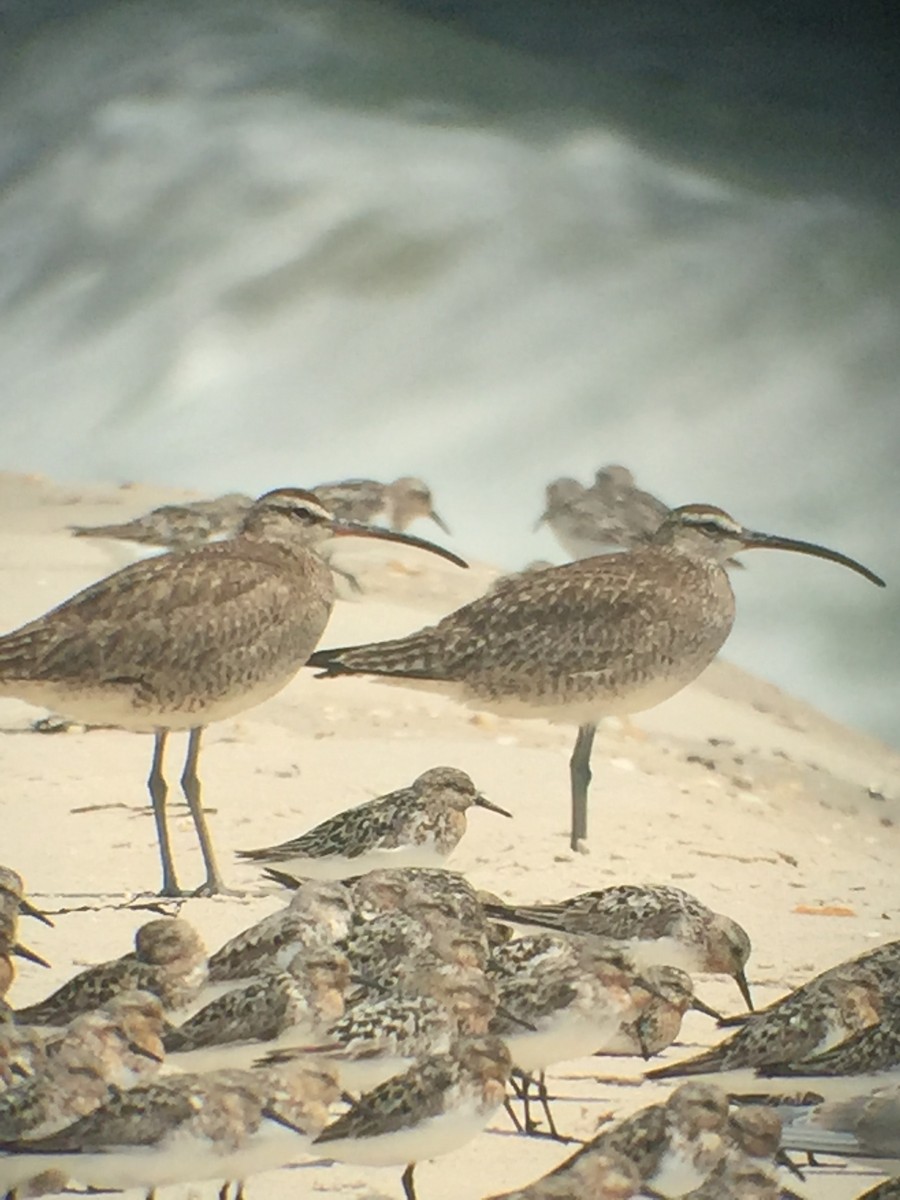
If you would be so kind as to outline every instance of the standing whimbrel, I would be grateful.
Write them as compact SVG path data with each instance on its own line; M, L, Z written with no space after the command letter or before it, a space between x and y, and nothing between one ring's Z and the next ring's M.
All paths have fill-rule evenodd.
M164 748L169 731L191 731L181 783L197 832L206 869L206 893L223 890L202 807L197 767L202 729L211 722L228 718L273 696L287 684L309 656L325 628L335 599L331 572L316 550L329 537L356 535L386 539L421 547L465 567L456 555L409 535L338 521L310 492L284 487L264 494L251 507L238 534L230 539L137 562L99 581L35 620L0 639L0 694L44 706L81 722L155 734L149 784L163 868L162 894L180 895L166 821L167 787L163 773Z
M626 715L650 708L680 691L712 662L732 629L735 612L734 595L723 563L735 553L757 547L791 550L841 563L882 587L884 581L856 561L822 546L746 529L718 507L692 503L672 511L647 546L628 552L591 558L499 581L489 593L454 611L437 624L397 640L316 651L308 661L325 675L370 674L449 693L475 707L514 717L537 717L580 726L570 764L572 795L571 847L577 848L587 832L587 793L590 780L590 754L598 718L607 715Z

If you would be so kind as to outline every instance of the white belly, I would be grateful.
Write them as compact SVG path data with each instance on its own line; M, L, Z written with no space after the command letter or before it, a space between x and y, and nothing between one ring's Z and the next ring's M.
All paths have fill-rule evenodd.
M537 1032L525 1031L521 1034L503 1035L515 1066L529 1074L558 1063L591 1055L606 1044L617 1032L620 1020L617 1015L596 1018L562 1013L541 1024Z
M479 1111L471 1105L425 1120L415 1127L367 1138L342 1139L314 1145L313 1150L334 1161L374 1166L397 1166L423 1161L452 1151L467 1143L483 1129L490 1114Z
M277 868L298 878L319 881L339 881L380 869L398 869L410 867L441 868L445 866L448 856L440 853L432 840L418 845L412 845L395 848L373 848L356 857L333 856L312 858L299 855L295 858L272 860Z

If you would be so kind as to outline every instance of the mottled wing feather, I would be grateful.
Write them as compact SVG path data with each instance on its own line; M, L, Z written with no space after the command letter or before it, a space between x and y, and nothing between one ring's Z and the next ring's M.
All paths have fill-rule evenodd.
M191 1050L211 1045L254 1040L264 1041L276 1037L281 1030L288 1007L288 997L285 990L278 986L283 976L268 974L246 986L226 993L204 1007L165 1037L164 1045L167 1052Z
M38 1139L2 1145L2 1149L18 1153L84 1153L130 1145L154 1145L179 1126L193 1117L198 1110L199 1100L187 1089L156 1084L116 1093L107 1103L57 1133Z
M379 1136L438 1115L443 1111L444 1094L456 1079L455 1060L450 1056L435 1056L413 1066L409 1071L389 1079L362 1097L346 1112L329 1125L316 1139L316 1144L326 1144L330 1141L346 1138L365 1138Z

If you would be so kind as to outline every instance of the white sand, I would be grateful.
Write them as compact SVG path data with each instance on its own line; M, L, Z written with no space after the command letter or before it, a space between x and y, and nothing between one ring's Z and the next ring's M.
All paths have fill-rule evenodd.
M227 880L250 896L186 901L181 910L213 947L283 900L260 885L256 871L232 861L232 850L282 841L340 809L410 781L420 770L443 763L467 770L486 794L516 815L513 822L476 810L453 862L478 885L519 901L549 899L618 882L674 882L742 922L754 942L748 972L759 1005L829 964L899 935L900 757L873 739L838 725L768 684L719 662L697 683L626 728L610 723L596 737L589 855L568 851L568 760L575 730L472 713L437 695L355 679L317 681L305 671L274 700L207 732L200 764L214 837ZM52 930L27 921L22 938L54 963L50 972L25 964L9 998L16 1006L36 1000L82 965L117 955L129 947L134 928L151 915L118 908L126 896L158 886L155 832L144 792L152 740L113 730L41 736L28 731L39 712L11 699L0 703L0 772L3 782L1 860L23 873L37 904L67 911ZM12 629L127 560L122 552L66 533L66 525L123 519L176 496L160 489L64 488L24 477L0 476L0 630ZM360 602L339 601L322 645L394 636L422 625L482 591L495 573L484 567L465 572L419 553L371 543L348 544L339 561L358 573L368 592ZM517 1186L549 1168L567 1152L556 1144L512 1136L502 1115L493 1132L416 1172L420 1200L468 1200ZM595 1076L640 1076L640 1062L600 1059L568 1064L550 1074L560 1128L587 1136L601 1116L633 1110L664 1095L669 1088L599 1083ZM311 1167L252 1180L250 1196L292 1197L298 1188L363 1196L400 1196L399 1170ZM847 1171L814 1172L798 1192L825 1200L849 1200L863 1190L863 1178ZM203 874L189 817L175 802L173 832L183 883L198 884ZM718 1036L707 1019L691 1014L672 1058ZM741 1006L733 983L710 978L699 989L706 1001L728 1012ZM172 737L170 778L178 779L183 739Z

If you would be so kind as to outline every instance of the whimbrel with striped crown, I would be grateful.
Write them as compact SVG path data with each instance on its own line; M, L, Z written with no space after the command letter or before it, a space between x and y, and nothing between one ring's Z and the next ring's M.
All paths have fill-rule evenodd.
M691 503L673 510L647 546L628 552L591 558L499 581L489 593L449 614L439 623L397 640L320 650L310 656L309 665L323 669L320 675L366 674L447 693L475 707L514 717L538 717L579 726L570 766L572 797L571 845L577 849L586 836L590 754L598 718L608 715L626 715L654 707L693 681L715 658L734 624L735 600L724 564L734 553L758 547L791 550L843 564L881 587L884 581L855 560L819 545L746 529L718 507Z
M202 806L197 766L202 729L209 723L231 717L277 694L303 665L324 631L335 599L331 572L316 550L328 538L353 535L380 538L421 547L465 567L456 555L410 535L339 521L309 492L285 487L264 494L251 507L238 534L231 539L143 560L112 574L0 640L0 694L47 707L81 722L155 734L149 783L163 869L162 895L180 895L166 820L167 787L163 773L164 750L169 731L190 731L181 783L198 836L206 870L205 894L223 890Z

